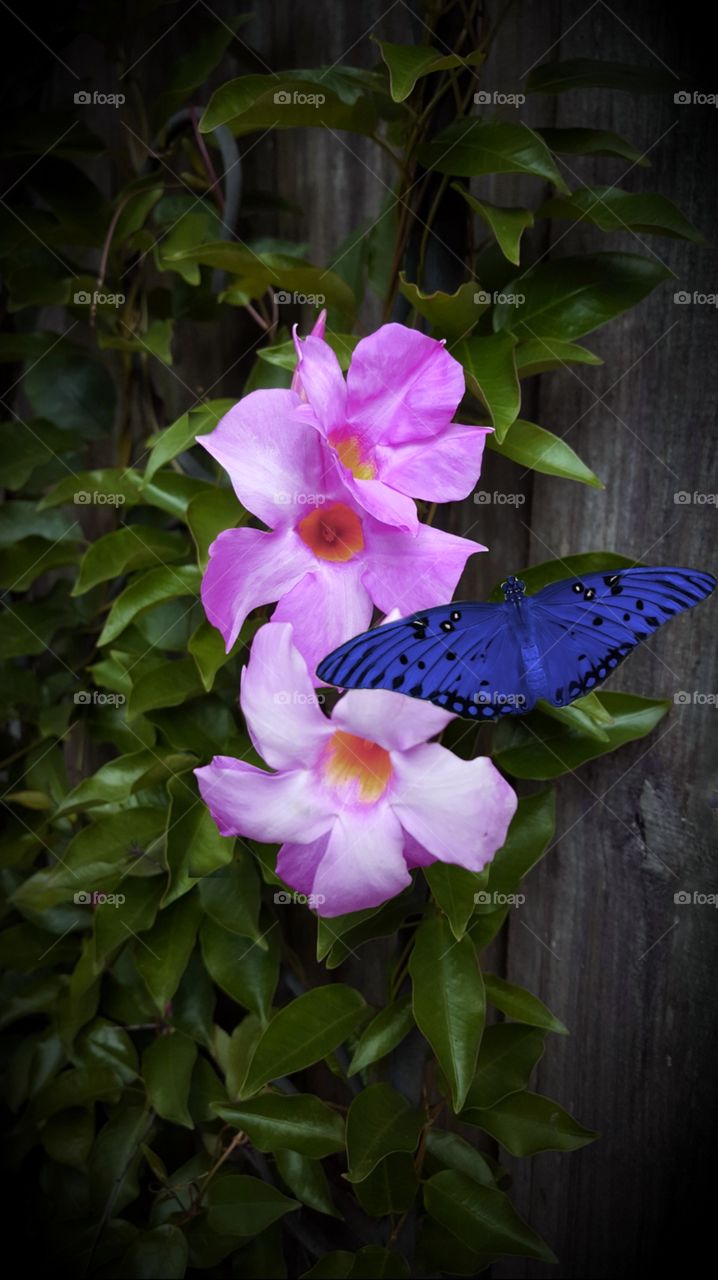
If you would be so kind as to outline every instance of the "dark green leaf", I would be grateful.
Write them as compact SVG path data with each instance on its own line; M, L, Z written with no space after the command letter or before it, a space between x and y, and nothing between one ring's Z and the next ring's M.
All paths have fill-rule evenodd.
M351 1076L387 1055L400 1043L414 1026L414 1022L411 1001L408 997L402 997L379 1012L371 1021L360 1036L351 1059L348 1075Z
M479 1056L476 1074L468 1093L462 1115L465 1120L478 1108L491 1107L509 1094L526 1089L532 1070L544 1052L544 1032L533 1027L507 1023L499 1023L485 1029Z
M579 127L572 128L542 128L538 130L551 151L561 154L618 156L627 160L636 166L649 167L651 162L635 147L617 134L609 130L601 130Z
M525 1156L548 1150L573 1151L595 1140L598 1135L582 1126L557 1103L541 1095L528 1092L510 1094L491 1109L474 1113L471 1119L515 1156Z
M403 271L399 275L399 288L401 293L418 313L428 320L435 334L439 337L449 337L462 336L472 329L487 305L476 301L477 293L477 285L471 281L459 285L452 295L438 290L428 294L420 290L417 285L408 281Z
M488 447L524 467L545 474L574 480L599 489L604 488L602 482L581 460L571 447L562 438L531 422L517 418L508 429L502 440L497 433L486 438Z
M412 980L414 1016L418 1026L430 1044L449 1083L455 1112L462 1107L474 1074L485 1018L485 1000L481 975L473 944L468 936L456 941L446 917L426 918L418 929L409 967Z
M313 1160L293 1150L277 1150L275 1157L278 1172L292 1193L305 1204L319 1212L335 1217L341 1217L333 1203L327 1177L319 1160Z
M606 232L633 230L646 234L661 234L702 244L707 244L705 237L693 227L671 200L660 194L629 192L614 186L586 186L568 195L550 199L539 209L538 216L553 218L565 218L576 221L587 220Z
M245 1085L245 1092L256 1091L270 1081L300 1070L327 1056L341 1044L366 1014L366 1005L360 993L342 983L318 987L308 991L277 1012L258 1041Z
M289 1212L299 1208L299 1202L285 1196L274 1187L260 1179L246 1175L223 1174L213 1181L208 1192L208 1223L211 1230L221 1235L238 1236L255 1236Z
M534 995L516 984L510 983L496 975L484 973L485 988L488 1001L498 1010L515 1021L561 1034L568 1034L568 1030L562 1022L552 1014L545 1004Z
M504 257L517 266L520 261L520 243L523 232L534 224L534 215L530 210L523 208L498 206L479 200L471 194L460 183L453 183L452 188L460 193L474 212L478 214L491 231Z
M216 1108L224 1120L249 1134L254 1146L263 1151L291 1150L316 1160L344 1149L344 1122L340 1115L314 1095L265 1093L241 1103Z
M359 1183L366 1178L384 1157L395 1151L413 1152L418 1143L425 1117L411 1106L403 1097L387 1084L379 1083L368 1086L355 1097L349 1109L347 1120L347 1135L348 1181Z
M448 1170L434 1175L424 1186L425 1205L429 1214L462 1242L478 1252L528 1257L551 1263L557 1261L552 1252L536 1233L519 1217L508 1198L498 1190L478 1184L464 1173Z
M481 50L472 51L463 57L457 54L446 54L427 45L408 45L391 43L387 41L377 41L380 48L382 57L388 68L389 72L391 94L394 102L402 102L410 95L418 79L435 72L463 67L480 66L487 55Z
M595 59L578 58L572 60L548 62L535 67L526 78L526 87L529 92L558 93L574 89L598 87L637 93L672 92L681 86L678 78L666 69L654 65L645 67Z
M519 413L521 402L521 394L515 360L515 340L510 334L503 333L465 339L452 348L452 354L464 365L469 389L483 401L489 411L497 440L501 442Z
M144 1053L142 1059L142 1073L151 1105L162 1118L189 1129L194 1129L194 1124L187 1105L192 1074L197 1054L196 1044L186 1035L175 1030L173 1034L159 1035Z
M243 1007L257 1014L264 1023L268 1018L278 979L279 969L279 937L276 925L272 925L263 933L266 946L221 927L213 918L205 917L200 932L202 951L207 969L216 983Z
M496 173L526 173L549 181L562 191L567 189L548 149L540 136L524 124L486 121L475 118L457 119L432 139L419 147L418 157L421 164L442 174L467 177Z

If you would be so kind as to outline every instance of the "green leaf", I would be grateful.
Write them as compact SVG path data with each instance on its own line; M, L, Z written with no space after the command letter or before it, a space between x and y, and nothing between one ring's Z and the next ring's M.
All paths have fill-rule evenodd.
M600 742L596 737L559 724L555 719L540 712L533 712L521 726L514 726L514 731L504 732L506 721L502 723L495 738L494 761L513 776L550 779L575 769L585 762L645 736L652 731L672 706L671 701L645 698L627 694L601 692L597 696L602 706L611 715L613 723L606 728L607 742Z
M305 73L307 80L297 71L276 75L247 75L228 82L215 91L200 121L201 132L207 133L224 124L236 135L278 128L309 127L329 128L372 135L379 121L371 96L360 93L353 102L343 101L341 96L325 82L321 70Z
M469 1176L481 1185L495 1187L495 1179L491 1167L485 1155L477 1150L467 1141L456 1133L431 1127L426 1132L426 1150L430 1165L432 1161L439 1163L441 1167L459 1171Z
M165 1223L150 1230L140 1231L130 1245L122 1260L123 1274L133 1280L151 1280L160 1275L166 1280L183 1280L186 1270L188 1255L188 1245L186 1236L179 1227L169 1223Z
M636 254L607 252L540 263L528 272L505 286L505 294L524 299L518 302L498 302L492 314L495 331L510 331L522 339L546 337L572 340L592 331L639 303L659 284L672 277L672 272L654 258L648 259Z
M413 1027L414 1023L411 1001L408 997L402 997L382 1010L372 1019L359 1038L349 1065L348 1074L351 1077L387 1055L401 1042Z
M193 949L201 910L197 894L190 893L159 913L152 928L143 933L142 941L143 945L138 948L135 959L136 966L159 1011L163 1012L178 988Z
M297 352L293 341L289 340L272 346L260 347L257 351L258 357L270 364L293 372L297 364ZM359 340L358 335L327 332L325 338L326 342L337 355L340 366L344 372L348 369L352 354Z
M300 1094L265 1093L241 1103L223 1105L215 1108L224 1120L247 1133L255 1147L262 1151L291 1150L316 1160L344 1149L344 1122L340 1115L314 1095Z
M105 535L92 543L83 557L78 578L72 592L75 597L83 594L99 583L112 580L134 570L181 559L186 556L188 547L187 540L182 534L170 532L151 526L129 525Z
M193 1069L197 1055L197 1047L190 1037L177 1030L171 1033L158 1036L142 1055L142 1073L151 1105L161 1118L193 1130L194 1124L187 1105Z
M74 1046L73 1060L77 1066L101 1065L110 1068L124 1085L131 1084L137 1077L139 1066L137 1052L128 1032L122 1027L115 1025L101 1017L96 1019L80 1033Z
M429 321L433 331L440 337L448 337L461 336L473 328L487 304L476 301L477 289L475 282L470 281L460 285L452 295L438 290L429 294L421 291L416 284L409 282L402 270L399 276L399 290L417 312Z
M54 568L75 563L79 560L81 552L76 541L69 538L50 545L42 538L31 537L18 542L12 547L4 550L0 572L0 587L13 592L24 592L34 583L39 576ZM75 536L79 537L80 531L78 526Z
M435 72L463 67L471 67L480 66L487 56L482 50L476 50L463 57L457 54L445 54L426 45L406 45L377 40L383 59L389 70L391 96L395 102L402 102L410 95L416 84L417 80Z
M68 1069L46 1084L36 1095L32 1104L32 1115L34 1120L39 1122L47 1120L52 1116L68 1108L88 1106L98 1100L117 1102L121 1093L122 1086L115 1073L105 1066L89 1066Z
M495 1189L478 1184L463 1172L447 1170L434 1175L425 1183L424 1196L427 1212L459 1240L478 1252L535 1258L541 1261L552 1263L558 1261L542 1239L519 1217L507 1196Z
M368 1176L353 1187L354 1194L365 1213L373 1217L384 1217L389 1214L402 1215L410 1209L416 1197L419 1183L413 1156L407 1152L394 1152L382 1159Z
M279 937L275 923L264 934L265 946L224 928L210 917L205 917L200 932L202 951L206 967L214 980L229 996L243 1007L257 1014L263 1022L267 1022L279 975Z
M34 501L18 500L5 502L0 510L0 547L11 548L20 540L31 537L35 537L52 542L62 539L72 534L76 537L82 536L76 520L71 520L62 513L48 514L39 509Z
M158 129L178 110L193 100L194 91L204 86L233 40L238 28L250 20L251 13L230 15L229 20L216 18L215 22L197 21L182 52L172 58L165 67L161 93L151 108L151 116ZM182 16L189 17L189 9Z
M199 800L195 785L190 787L182 778L172 778L167 787L171 802L167 817L166 856L169 878L169 886L165 900L165 905L179 897L195 884L199 878L227 865L232 861L235 845L234 838L221 836L207 808Z
M257 298L270 288L281 291L290 291L309 299L316 306L333 305L352 316L356 310L356 301L350 288L339 276L330 270L281 253L255 253L240 242L216 240L178 249L171 257L172 261L198 263L227 272L236 277L236 283L219 298L233 303L235 291ZM246 298L235 300L241 305L246 305ZM280 302L291 300L280 298Z
M412 1152L416 1149L426 1117L414 1108L395 1090L387 1084L377 1083L367 1087L353 1099L348 1113L346 1134L348 1166L347 1179L355 1184L363 1181L383 1158L393 1152Z
M212 1232L230 1236L255 1236L287 1213L300 1207L299 1202L285 1196L270 1184L261 1179L247 1175L228 1174L217 1177L211 1184L208 1191L208 1224Z
M519 377L526 377L560 367L566 367L575 363L595 366L603 363L602 359L580 345L551 338L531 338L518 344L515 350L517 370Z
M477 1067L476 1075L468 1092L462 1118L467 1119L468 1113L482 1108L491 1107L508 1095L525 1089L533 1069L544 1053L544 1032L533 1027L507 1023L499 1023L486 1028L482 1041Z
M505 843L495 856L489 868L489 888L493 896L515 892L524 877L543 855L549 842L554 836L556 819L555 792L552 787L528 796L520 796L518 807L510 825Z
M402 1255L377 1245L367 1245L357 1251L351 1268L347 1274L348 1280L406 1280L410 1275L408 1264Z
M501 440L497 434L487 436L487 447L524 467L545 474L573 480L601 490L605 487L601 481L581 460L572 448L560 437L534 423L520 419L516 419Z
M56 817L95 805L122 801L134 792L166 779L191 763L194 758L160 748L144 749L118 757L99 767L93 775L79 783L65 798L58 807ZM125 818L129 825L134 821L137 813L132 813Z
M515 1021L564 1035L569 1034L564 1024L554 1016L542 1001L531 992L496 975L484 973L484 980L487 999L496 1009Z
M693 227L671 200L661 194L645 193L633 193L614 186L586 186L568 195L550 199L538 210L538 217L565 218L575 221L587 220L605 232L633 230L646 234L662 234L670 237L688 240L698 244L707 244L706 238Z
M41 1131L42 1144L49 1157L61 1164L83 1170L86 1166L87 1161L95 1136L95 1125L93 1112L76 1109L70 1109L50 1118Z
M459 940L464 934L469 920L474 910L476 891L484 886L484 874L478 875L458 866L438 861L424 868L424 874L436 902L448 918L454 937Z
M337 1218L341 1217L333 1204L329 1184L321 1163L317 1160L313 1160L293 1150L284 1149L275 1152L275 1159L278 1172L292 1193L305 1204L319 1212Z
M498 173L527 173L552 183L561 191L567 190L550 152L542 138L525 124L486 121L474 117L455 120L433 138L418 148L418 157L420 164L439 173L467 177Z
M418 929L409 965L412 982L414 1017L419 1028L430 1044L449 1083L455 1112L461 1109L475 1072L477 1057L485 1019L485 1000L481 975L473 944L468 936L456 941L446 917L426 918Z
M147 610L162 602L184 596L198 596L202 576L195 566L181 565L173 568L163 566L151 569L139 575L122 591L113 604L98 642L100 646L110 643L132 622Z
M577 1150L595 1140L598 1134L583 1127L557 1103L541 1095L528 1092L510 1094L493 1107L473 1114L470 1122L475 1123L515 1156L525 1156L548 1150L561 1151Z
M203 692L204 688L197 666L193 658L181 658L167 662L159 668L154 668L139 675L133 685L127 705L128 718L132 719L149 711L179 705Z
M112 430L115 402L115 387L109 373L90 350L63 341L29 367L23 377L23 389L35 414L50 421L64 430L72 432L75 440L79 437L94 438Z
M202 878L199 884L199 898L205 913L224 929L255 941L266 951L268 944L259 923L260 897L260 881L253 858L247 848L241 848L237 857L227 866Z
M469 390L480 398L489 410L497 439L500 443L519 413L521 402L521 394L516 367L514 338L508 333L466 338L452 347L452 353L462 364L466 373Z
M642 167L650 167L650 161L635 147L619 135L609 130L601 130L579 127L571 128L540 128L538 131L551 151L560 154L617 156L626 159L634 165Z
M203 403L201 407L191 410L184 414L174 423L149 440L148 447L150 454L145 470L146 479L151 480L159 468L163 466L193 446L197 435L209 433L216 427L221 419L233 406L235 402L231 399L215 399Z
M559 93L574 89L597 87L639 93L647 93L673 91L681 85L676 76L668 70L654 66L647 67L586 58L544 63L532 69L526 79L527 92Z
M452 183L452 188L460 193L473 211L481 217L491 231L504 257L517 266L520 262L520 243L523 232L534 224L534 214L526 208L499 206L478 200L459 183Z
M248 515L239 504L232 490L214 486L210 489L197 495L190 503L187 509L187 522L196 546L199 568L205 569L208 558L209 546L224 529L236 527L248 519Z
M336 983L309 990L276 1013L258 1041L245 1084L245 1092L257 1091L270 1081L301 1070L325 1057L340 1045L366 1014L366 1005L359 992L343 984Z
M311 1268L302 1274L299 1280L344 1280L350 1273L355 1257L352 1253L342 1250L337 1250L323 1255Z

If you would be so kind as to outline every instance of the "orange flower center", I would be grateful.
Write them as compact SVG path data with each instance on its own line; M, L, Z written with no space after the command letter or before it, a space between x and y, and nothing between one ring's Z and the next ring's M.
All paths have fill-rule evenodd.
M339 437L335 434L329 437L329 442L335 450L342 464L358 479L373 479L376 473L376 469L372 461L363 455L361 442L357 436L345 437Z
M298 523L298 531L301 538L318 558L334 562L345 562L351 560L355 554L363 549L364 541L361 520L354 511L343 503L334 503L325 508L318 507Z
M391 759L388 751L375 743L339 729L332 735L325 753L323 769L325 779L342 793L343 798L354 803L372 804L379 800L388 787L392 772Z

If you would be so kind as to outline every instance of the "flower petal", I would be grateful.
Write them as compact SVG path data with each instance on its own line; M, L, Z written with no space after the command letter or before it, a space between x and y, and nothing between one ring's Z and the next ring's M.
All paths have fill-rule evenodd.
M388 324L359 342L354 352L347 377L347 419L367 441L399 444L424 439L443 431L451 420L465 390L464 374L461 366L438 341L400 324Z
M483 545L420 523L414 537L401 531L383 528L372 522L365 522L366 565L363 575L363 581L374 603L385 613L396 606L403 615L450 601L469 555L486 549Z
M325 851L318 864L312 890L317 899L324 898L318 909L320 915L329 917L380 905L402 891L410 882L410 875L403 856L404 838L400 823L386 804L378 804L373 809L364 807L361 811L347 809L338 815L329 837ZM287 879L286 867L281 874Z
M332 731L331 722L322 712L304 661L292 642L292 626L271 622L259 629L254 637L248 664L242 671L240 702L250 736L259 754L273 769L311 768Z
M279 389L255 391L246 396L225 415L212 433L196 439L228 472L238 498L244 507L273 528L277 523L290 521L300 512L305 513L308 497L324 493L324 474L331 463L317 431L309 431L296 419L300 400L294 392Z
M417 444L409 444L392 447L379 446L375 454L379 467L379 475L385 483L413 497L433 502L446 502L464 499L471 493L479 477L486 437L490 429L453 424L435 439Z
M293 643L305 660L311 680L320 683L315 676L316 667L323 658L346 640L369 628L372 612L371 600L361 580L362 559L346 563L320 563L315 558L313 570L304 576L294 589L281 599L271 622L291 622L293 629Z
M357 479L346 469L342 467L342 478L346 486L363 508L378 521L390 526L395 526L415 534L418 524L418 517L415 504L411 498L377 479Z
M472 871L481 871L504 843L509 824L517 806L517 797L512 788L486 756L465 761L438 744L426 744L392 757L394 771L393 788L390 804L405 830L426 850L441 860L463 866Z
M300 345L300 357L296 373L323 435L328 435L332 430L342 427L346 420L346 386L337 357L329 345L319 337L309 335Z
M315 558L292 530L262 531L249 528L224 530L210 546L210 559L202 581L201 594L203 605L209 621L221 632L229 653L249 612L260 605L276 601L293 589L315 562Z
M268 773L234 757L215 756L209 765L195 769L200 792L221 834L226 836L239 835L267 843L283 842L301 837L311 842L329 829L333 820L328 800L314 783L311 773L303 769L284 773Z
M389 690L356 690L347 692L335 706L331 719L332 726L352 733L359 737L375 742L387 750L406 751L440 733L455 716L430 703L390 691Z
M294 841L283 844L279 851L276 864L276 874L296 891L309 897L312 893L317 867L326 850L330 833L326 833L311 842L301 843Z

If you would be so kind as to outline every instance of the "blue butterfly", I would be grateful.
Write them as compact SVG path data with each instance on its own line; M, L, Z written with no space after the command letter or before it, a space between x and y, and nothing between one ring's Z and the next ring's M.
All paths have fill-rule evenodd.
M500 604L458 602L432 608L370 630L339 646L320 663L316 673L321 680L344 688L387 689L424 699L465 717L489 720L499 716L525 714L541 699L561 708L606 680L636 646L670 618L697 604L714 590L716 579L706 573L678 568L636 567L560 580L527 597L524 583L512 575L502 584L505 600Z

